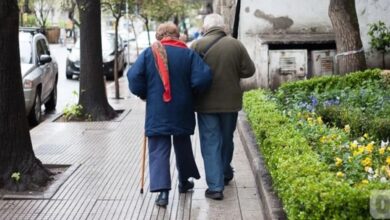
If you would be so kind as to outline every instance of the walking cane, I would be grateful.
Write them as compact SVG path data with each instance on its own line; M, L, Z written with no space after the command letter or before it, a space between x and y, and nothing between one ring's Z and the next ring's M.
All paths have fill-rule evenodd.
M144 135L143 142L142 157L141 174L141 188L140 193L143 194L144 182L145 163L146 151L146 145L147 139L146 135Z

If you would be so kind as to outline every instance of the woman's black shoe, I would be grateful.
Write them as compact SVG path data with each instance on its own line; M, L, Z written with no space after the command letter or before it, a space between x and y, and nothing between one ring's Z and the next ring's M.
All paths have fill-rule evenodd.
M223 191L211 191L207 189L205 192L205 196L208 198L216 200L222 200L224 198Z
M194 182L192 181L187 180L184 182L179 182L178 190L179 188L179 193L184 193L189 192L187 191L194 188Z
M229 178L224 178L224 183L225 187L227 185L229 185L229 183L233 178L233 176Z
M169 191L164 191L160 192L160 193L155 202L156 205L158 206L162 206L164 207L168 205L169 193Z

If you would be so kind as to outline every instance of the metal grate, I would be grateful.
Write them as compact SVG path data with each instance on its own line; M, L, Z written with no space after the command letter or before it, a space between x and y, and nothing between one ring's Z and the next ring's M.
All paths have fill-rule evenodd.
M329 57L325 57L321 58L321 73L332 73L333 69L333 58L328 56Z
M280 70L279 74L284 75L292 74L296 74L296 58L294 57L280 57L279 62Z

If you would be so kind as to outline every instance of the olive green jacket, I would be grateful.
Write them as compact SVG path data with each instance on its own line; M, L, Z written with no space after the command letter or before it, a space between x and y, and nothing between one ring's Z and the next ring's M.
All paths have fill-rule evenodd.
M195 111L204 113L238 112L242 107L242 98L243 92L240 86L240 79L251 77L255 72L255 66L248 54L246 49L240 41L229 36L225 36L213 45L206 53L204 57L205 62L210 66L213 74L212 85L207 91L196 98ZM200 53L215 39L224 33L223 28L215 27L206 32L203 38L199 39L191 45L191 48Z

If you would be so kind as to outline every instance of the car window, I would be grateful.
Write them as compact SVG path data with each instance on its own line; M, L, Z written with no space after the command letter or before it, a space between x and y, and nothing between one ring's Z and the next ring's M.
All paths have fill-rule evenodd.
M21 40L19 41L20 55L20 61L21 63L30 64L32 63L32 52L31 41L27 40Z
M114 51L115 45L114 46L115 39L114 35L108 34L104 35L102 35L102 50L105 51L111 52ZM74 46L74 48L80 49L80 41L77 41ZM122 46L122 42L118 35L118 48L121 48Z
M44 39L40 39L39 41L41 44L44 51L44 54L50 55L50 51L48 46L45 40Z
M36 43L37 59L38 61L39 59L41 56L41 55L45 54L45 51L43 47L41 42L40 41L39 39Z

